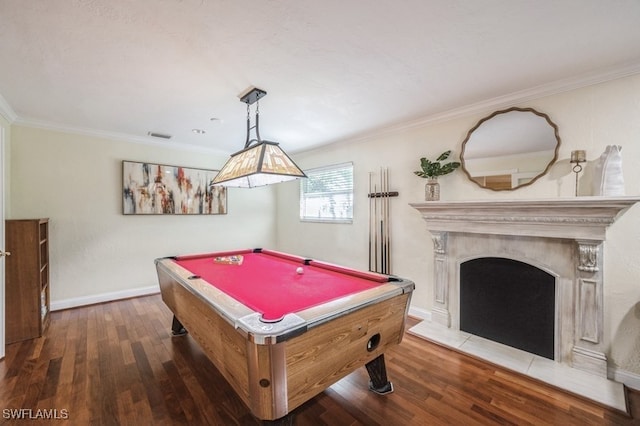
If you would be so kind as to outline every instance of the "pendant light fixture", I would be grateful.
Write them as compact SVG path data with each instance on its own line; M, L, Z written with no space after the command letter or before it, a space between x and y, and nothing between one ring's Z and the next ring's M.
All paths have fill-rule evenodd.
M229 187L243 187L247 188L278 183L307 176L279 146L276 142L261 140L259 132L259 100L266 95L266 91L257 88L253 88L245 94L241 96L240 100L247 104L247 134L244 149L233 154L212 182L211 185L223 185ZM255 125L251 127L250 112L250 106L256 102ZM256 139L250 139L251 129L255 129Z

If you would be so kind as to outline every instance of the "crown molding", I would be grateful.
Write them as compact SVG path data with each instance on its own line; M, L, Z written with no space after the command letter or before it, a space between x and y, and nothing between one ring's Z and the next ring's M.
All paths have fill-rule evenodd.
M534 100L618 79L640 74L640 62L634 62L620 66L597 70L569 78L560 80L486 100L463 106L439 113L428 115L417 119L394 124L369 131L353 137L334 141L333 143L348 142L358 142L379 136L423 126L447 121L481 113L492 112L496 110L510 107ZM312 151L320 147L315 147L305 151Z
M202 147L194 145L181 143L179 140L164 141L160 141L153 137L149 136L142 136L77 127L60 125L55 123L27 118L19 117L14 120L13 124L25 127L34 128L58 132L74 134L84 136L121 141L124 142L141 144L184 151L215 154L228 156L228 153L218 149Z
M3 117L11 124L16 121L18 117L17 115L8 103L0 93L0 115Z
M365 132L361 134L334 141L330 144L363 141L373 137L455 119L501 108L506 108L537 99L634 75L640 74L640 61L620 66L602 69L505 95L463 106L439 113L428 115L417 119L394 124ZM160 142L148 136L141 136L61 125L54 123L19 117L0 93L0 114L11 124L101 138L113 139L122 141L175 149L228 155L219 149L201 147L194 145L176 143L176 139L170 142ZM310 152L321 147L316 146L302 151L289 150L293 153Z
M476 103L460 108L454 109L405 124L411 127L445 121L487 111L493 111L497 108L506 108L530 101L550 96L631 76L640 73L640 61L620 67L609 68L587 73L538 86Z

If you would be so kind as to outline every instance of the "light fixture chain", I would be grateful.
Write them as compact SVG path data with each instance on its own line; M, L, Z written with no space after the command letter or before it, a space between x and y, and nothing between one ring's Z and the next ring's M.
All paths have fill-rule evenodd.
M255 102L256 106L254 123L252 127L251 122L251 113L250 108L251 102L247 102L247 136L245 144L245 149L249 147L253 141L254 142L260 143L262 142L259 131L259 98L257 98ZM250 139L251 130L254 130L255 132L256 139Z
M259 131L259 98L256 102L256 106L255 123L255 130L256 134L257 142L260 143L262 142Z

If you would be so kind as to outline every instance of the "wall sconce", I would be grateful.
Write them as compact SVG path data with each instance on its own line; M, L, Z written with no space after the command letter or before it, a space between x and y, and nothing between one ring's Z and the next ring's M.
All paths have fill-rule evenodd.
M575 187L575 195L578 196L578 180L579 174L583 169L581 163L586 162L586 150L575 150L571 152L570 164L574 164L572 169L575 174L575 180L576 178Z
M244 149L233 154L210 184L213 185L222 185L230 187L254 187L278 183L307 176L277 144L279 143L261 140L259 132L259 100L266 95L266 91L254 87L249 92L241 96L240 100L247 104L247 134ZM251 127L250 114L250 106L256 102L255 125ZM255 129L256 139L250 139L251 129Z

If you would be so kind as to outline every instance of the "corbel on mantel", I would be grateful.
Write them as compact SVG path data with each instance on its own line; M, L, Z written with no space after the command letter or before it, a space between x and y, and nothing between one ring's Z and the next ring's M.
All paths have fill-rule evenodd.
M434 248L433 293L432 321L448 327L459 328L459 287L457 267L464 258L482 255L484 246L507 257L514 253L524 253L534 263L555 263L552 269L558 270L558 298L556 332L556 361L603 377L607 377L606 338L603 334L603 268L602 254L607 228L628 209L640 201L640 196L621 197L585 197L545 199L454 201L411 203L411 207L419 211L432 237ZM533 240L546 241L545 249L527 250ZM574 241L576 249L568 251L563 249L567 240ZM453 235L460 236L453 239L455 246L449 246ZM553 256L557 253L569 257Z

